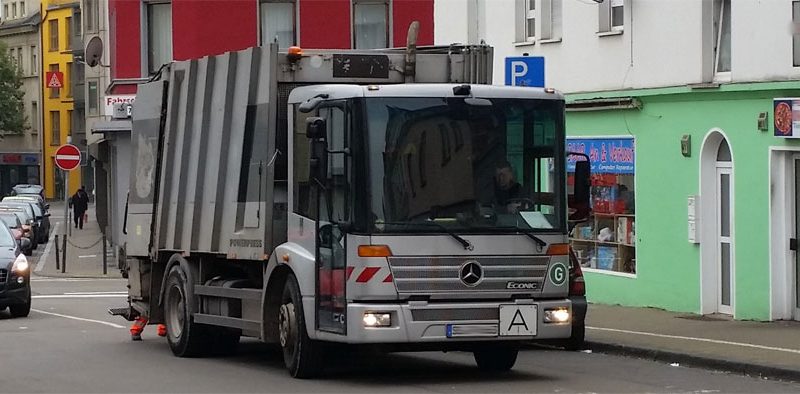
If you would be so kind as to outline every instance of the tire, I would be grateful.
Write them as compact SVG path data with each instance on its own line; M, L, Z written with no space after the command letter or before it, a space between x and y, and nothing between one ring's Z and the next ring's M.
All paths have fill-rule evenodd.
M174 355L180 357L195 357L203 355L207 352L208 327L193 322L194 300L187 300L187 288L190 284L185 273L179 266L174 266L169 272L165 286L164 315L164 320L167 327L167 340Z
M573 326L570 338L566 339L563 346L565 350L574 351L578 351L586 349L585 336L585 323L581 323Z
M29 315L31 308L31 296L29 290L26 304L10 305L9 308L10 314L15 318L19 318L26 317Z
M518 356L518 348L509 346L495 345L495 347L487 347L478 349L473 352L476 363L479 369L490 372L506 372L513 368Z
M311 340L307 334L302 302L299 286L294 275L288 274L283 291L281 305L279 309L279 341L282 351L285 365L292 377L302 379L316 377L321 371L323 354L320 343Z

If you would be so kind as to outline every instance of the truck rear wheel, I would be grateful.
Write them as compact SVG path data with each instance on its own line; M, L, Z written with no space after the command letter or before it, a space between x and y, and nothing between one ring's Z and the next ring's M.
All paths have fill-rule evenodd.
M186 294L189 283L184 272L177 265L170 270L167 278L165 290L165 321L167 328L167 339L173 354L179 357L191 357L198 356L204 353L206 349L206 327L193 322L193 300L188 300Z
M297 378L310 378L316 376L321 370L321 345L310 339L307 334L303 310L302 299L296 279L293 274L289 274L284 285L281 305L279 309L279 336L285 364L291 376Z
M518 348L509 346L493 346L483 347L474 351L473 354L478 367L482 370L492 372L502 372L509 371L514 365L517 359L518 353Z

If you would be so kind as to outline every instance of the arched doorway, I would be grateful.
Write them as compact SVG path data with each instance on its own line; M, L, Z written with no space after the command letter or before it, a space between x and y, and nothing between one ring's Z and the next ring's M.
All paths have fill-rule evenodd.
M706 314L711 313L734 314L735 292L734 195L733 159L729 143L723 132L715 129L706 136L701 153L701 172L700 177L702 230L701 243L701 313Z

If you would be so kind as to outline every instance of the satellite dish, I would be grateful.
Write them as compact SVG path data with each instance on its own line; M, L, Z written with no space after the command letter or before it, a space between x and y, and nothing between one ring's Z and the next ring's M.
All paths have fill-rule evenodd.
M90 67L94 67L98 65L102 65L101 61L103 53L103 42L99 37L95 36L89 40L84 53L85 63Z

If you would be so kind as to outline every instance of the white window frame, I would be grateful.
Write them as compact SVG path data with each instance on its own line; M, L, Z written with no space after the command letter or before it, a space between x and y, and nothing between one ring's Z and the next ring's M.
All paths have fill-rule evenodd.
M537 14L539 13L540 7L537 6L537 0L524 0L524 14L523 27L525 32L523 41L530 42L535 42L537 37L536 31L538 27L537 19L539 19ZM534 28L532 32L529 29L529 23L532 19L534 23ZM531 11L531 4L533 4L534 9Z
M351 44L351 48L356 49L356 39L357 37L355 16L356 6L359 4L382 4L386 6L386 47L393 48L393 11L392 13L393 5L393 0L351 0L350 7L350 12Z
M15 3L12 3L12 19L14 19L18 18L18 6L17 2L13 2Z
M164 4L168 4L172 7L172 0L147 0L141 2L140 16L141 14L141 49L142 75L147 77L152 75L150 71L149 40L149 22L148 7L151 5ZM172 33L173 28L172 24L172 20L170 20L170 41L171 61L174 61L174 53Z
M607 35L614 35L624 33L625 17L625 0L605 0L598 4L599 17L598 18L598 34L602 36ZM613 8L621 7L623 12L622 23L621 25L613 25Z
M563 31L563 0L540 0L537 10L539 15L539 42L543 43L561 42Z
M25 3L26 2L22 1L20 3L20 11L21 17L25 17L26 15Z
M265 3L290 3L294 4L294 46L300 46L300 22L299 18L300 12L300 0L259 0L258 7L258 13L257 18L259 39L260 45L264 46L270 44L272 40L266 40L264 36L262 15L261 8Z
M791 4L792 8L792 32L793 42L792 46L793 50L793 67L800 67L800 48L796 48L800 45L800 9L795 15L795 7L800 8L800 0L793 0Z
M722 43L723 27L725 24L724 18L726 5L726 1L728 1L727 7L731 7L731 3L730 0L720 0L720 5L718 18L718 24L714 33L715 37L714 48L714 62L713 66L714 74L713 80L716 82L731 82L731 70L719 71L720 48ZM732 57L731 59L731 64L728 65L730 69L732 65ZM732 56L732 47L730 50Z

